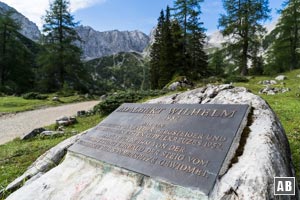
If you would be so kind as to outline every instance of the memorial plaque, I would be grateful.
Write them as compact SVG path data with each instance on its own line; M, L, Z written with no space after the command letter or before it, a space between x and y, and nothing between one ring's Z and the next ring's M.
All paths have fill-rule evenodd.
M185 104L123 104L98 125L81 138L77 143L72 146L69 150L83 155L139 173L174 184L199 190L207 195L211 192L218 177L226 171L232 157L235 153L242 131L246 124L249 107L248 105Z

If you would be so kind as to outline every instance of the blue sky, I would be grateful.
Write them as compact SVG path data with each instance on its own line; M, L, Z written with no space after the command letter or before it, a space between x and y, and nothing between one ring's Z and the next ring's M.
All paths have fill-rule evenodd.
M113 30L115 29L120 30L140 30L149 35L150 30L155 26L161 9L165 9L168 4L172 8L174 0L70 0L71 4L71 9L76 21L80 21L82 25L90 26L96 30L100 31ZM41 16L45 15L45 10L49 8L49 0L0 0L15 8L31 20L41 27L42 23ZM223 11L222 6L222 0L205 0L202 6L202 11L203 13L201 17L208 34L217 30L218 18ZM270 8L272 8L272 13L273 19L277 19L276 10L280 8L283 0L270 0ZM271 21L267 21L266 23L271 23Z
M81 10L76 11L74 14L77 20L81 21L81 24L90 26L97 30L101 31L108 30L116 29L121 30L140 30L147 34L149 33L152 28L156 25L160 10L168 5L172 7L174 0L108 0L106 2L97 5L87 9ZM202 14L201 18L208 33L214 32L217 28L218 20L221 12L223 12L222 4L222 0L206 0L202 5ZM276 10L277 9L281 8L282 0L270 0L270 7L272 8L272 12L273 18L277 19ZM265 23L269 23L272 21L268 21Z

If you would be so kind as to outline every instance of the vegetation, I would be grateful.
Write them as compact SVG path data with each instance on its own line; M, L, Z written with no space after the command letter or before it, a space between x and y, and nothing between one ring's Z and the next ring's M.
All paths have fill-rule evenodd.
M92 127L96 126L103 118L98 115L94 115L87 117L81 117L77 118L78 123L68 127L65 129L65 133L61 135L49 136L38 136L32 139L27 140L23 141L19 139L16 139L3 145L0 145L0 191L6 187L9 183L19 176L23 174L26 170L37 158L48 150L62 141L74 135L74 132L79 133ZM55 125L47 128L53 129Z
M269 49L268 54L268 60L267 58L268 63L264 70L265 74L273 74L295 69L300 68L300 58L299 54L300 44L300 27L299 23L300 17L300 9L299 11L300 4L300 0L289 0L285 1L284 8L281 12L281 16L275 28L268 37L274 39L274 41Z
M152 47L150 55L151 56L150 65L150 71L151 89L161 89L172 80L173 76L185 76L194 80L198 79L207 75L207 56L204 50L204 43L205 38L204 29L200 20L201 9L200 4L204 1L200 0L178 0L174 2L174 8L175 14L173 19L171 18L170 9L168 5L165 12L162 10L158 19L158 23L155 34L155 41Z
M86 91L85 85L83 82L88 79L87 74L82 65L81 58L81 49L74 44L76 41L80 40L74 28L75 28L77 24L69 11L69 0L56 0L50 4L50 10L46 11L45 22L43 26L44 37L43 41L44 51L41 51L38 58L38 64L42 67L39 79L40 85L40 90L48 92L56 91L65 88L75 89L79 91Z
M152 97L159 96L166 93L166 92L158 90L156 91L122 91L115 93L109 95L105 100L101 102L96 106L94 108L95 111L103 115L107 115L114 111L117 108L122 104L125 103L133 103L141 100L147 98Z
M0 15L0 92L4 92L9 94L16 93L22 93L33 84L34 80L34 76L32 66L33 55L26 43L21 41L25 38L19 33L20 25L14 21L11 17L13 13L12 11L9 11Z
M239 67L239 71L241 75L248 75L248 63L249 57L252 61L254 65L256 60L258 55L258 50L261 46L261 42L260 40L265 30L262 24L263 21L269 18L270 9L269 8L269 1L267 0L242 1L238 0L223 0L223 3L226 14L222 14L219 20L219 25L222 29L223 36L227 36L231 39L225 45L231 60Z
M286 93L280 94L276 94L276 98L272 95L268 96L268 95L259 94L259 90L265 87L257 82L264 80L269 80L274 79L274 76L269 77L267 76L262 76L254 77L246 83L236 83L235 86L241 86L245 87L249 89L254 93L260 96L265 99L275 112L279 118L285 130L290 144L294 165L296 169L298 181L300 178L300 127L299 123L300 119L300 114L299 116L300 109L299 105L300 99L300 87L299 82L300 78L296 76L300 74L300 70L293 70L284 74L289 78L283 82L284 84L279 83L273 87L287 87L291 89L291 91Z
M111 56L107 56L91 60L85 63L85 67L89 73L93 78L91 79L93 83L90 87L90 91L95 94L102 95L110 92L129 89L136 90L145 90L149 89L150 85L149 80L149 68L147 63L140 54L133 52L129 52L127 53L123 52Z
M10 113L21 112L25 111L32 110L44 107L55 106L67 103L70 103L83 101L90 100L84 97L86 96L78 95L74 95L65 97L61 95L56 94L42 95L39 94L40 97L43 97L41 101L41 99L28 99L21 97L12 96L8 96L0 97L0 116L2 112L3 113ZM53 101L52 98L56 96L57 96L59 97L60 101ZM23 95L26 97L27 95L28 94ZM47 96L49 96L45 99L43 99Z

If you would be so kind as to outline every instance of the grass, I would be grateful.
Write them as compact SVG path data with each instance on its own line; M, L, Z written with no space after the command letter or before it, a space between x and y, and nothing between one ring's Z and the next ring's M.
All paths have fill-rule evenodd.
M17 139L3 145L0 145L0 190L5 187L12 181L26 171L27 167L31 165L39 156L52 147L71 136L74 131L78 133L97 125L104 117L99 117L99 115L95 115L93 116L78 118L79 123L66 128L64 135L52 137L37 137L31 140L23 141ZM283 74L289 78L284 81L286 87L291 88L291 91L283 94L278 94L274 96L270 96L259 94L259 90L265 86L257 83L262 80L270 80L275 78L273 77L262 76L253 78L247 83L236 83L235 86L240 86L248 88L254 93L259 95L267 101L279 118L285 129L290 145L294 164L296 169L298 180L300 180L300 115L300 79L295 76L300 74L300 69ZM0 97L0 112L16 112L34 109L40 107L57 105L60 103L56 103L49 100L26 100L19 97ZM81 97L72 96L67 98L61 98L62 101L70 103L71 102L78 101ZM54 125L47 127L49 130L54 129ZM280 83L274 87L284 87ZM148 100L148 98L144 98L142 101Z
M282 73L288 77L288 79L280 82L276 85L273 87L287 87L291 89L291 91L286 93L273 95L269 95L259 94L260 89L265 87L257 82L264 80L274 80L275 76L270 77L264 76L256 77L252 79L247 83L236 83L235 86L242 86L250 89L253 93L257 94L267 101L279 118L284 128L288 138L290 144L293 162L296 169L297 179L300 180L300 118L300 78L296 77L300 72L300 70L295 70L290 72ZM282 84L284 81L284 85Z
M92 127L96 126L103 118L98 115L94 115L86 117L81 117L77 118L78 123L65 128L65 134L48 137L43 137L39 136L32 139L23 141L19 139L16 139L3 145L0 145L0 190L4 188L11 182L16 178L23 174L26 170L37 158L48 150L62 141L74 135L73 132L79 133ZM54 125L47 127L50 131L54 129Z
M71 103L75 102L86 101L87 99L83 96L79 95L75 95L67 97L59 97L60 101L61 102L53 101L52 102L52 98L57 95L53 94L50 94L48 98L44 100L28 100L21 97L11 96L0 97L0 114L3 113L10 113L21 112L30 110L34 110L39 108L52 106L56 106L67 103Z

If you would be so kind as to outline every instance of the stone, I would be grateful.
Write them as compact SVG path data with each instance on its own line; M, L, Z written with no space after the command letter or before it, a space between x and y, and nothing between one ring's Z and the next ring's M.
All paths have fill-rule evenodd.
M77 116L79 117L84 116L88 113L84 110L80 110L82 111L77 111Z
M63 116L57 119L56 120L56 124L59 126L67 126L77 123L77 119L74 117L69 117Z
M44 136L52 136L60 134L64 134L64 132L62 131L44 131L39 135Z
M222 175L228 168L228 164L232 159L239 143L241 136L241 131L245 127L249 110L249 105L237 105L185 104L172 104L168 105L154 104L123 104L91 131L86 134L81 140L70 148L69 151L88 156L107 163L111 164L152 177L158 178L174 184L197 189L208 195L212 190L217 177ZM210 126L213 122L214 126Z
M101 95L99 99L101 100L99 101L104 101L107 97L107 95L103 95L102 96Z
M282 87L284 88L270 87L269 85L259 91L260 94L273 95L277 94L278 93L285 93L291 91L291 89L290 88L286 88Z
M47 130L44 128L37 128L35 129L29 133L28 133L24 135L19 139L24 140L30 139L37 136L38 135L43 132Z
M52 101L59 102L60 102L60 101L59 97L56 96L52 98Z
M299 74L295 77L300 78L300 74Z
M280 75L276 77L275 80L280 81L286 80L288 78L284 75Z
M273 85L278 83L274 80L265 80L263 81L259 81L258 84L267 85Z
M184 76L182 79L182 80L171 83L167 88L172 91L178 90L179 89L187 88L191 88L193 87L193 83L185 78Z
M166 96L148 101L147 103L202 104L247 104L251 106L251 110L246 127L243 132L237 151L227 170L224 175L217 178L216 184L214 189L209 196L194 188L178 186L159 179L153 178L106 163L78 154L71 152L67 153L64 160L58 165L34 181L25 185L13 193L7 198L8 200L41 199L89 199L170 199L174 200L195 199L213 199L213 200L224 199L299 199L299 191L297 188L295 197L290 196L278 197L273 194L274 187L273 182L274 177L294 177L295 173L291 159L289 144L283 128L277 117L269 106L262 98L249 92L244 88L227 85L216 86L208 85L208 86L181 93L176 96L172 95Z

